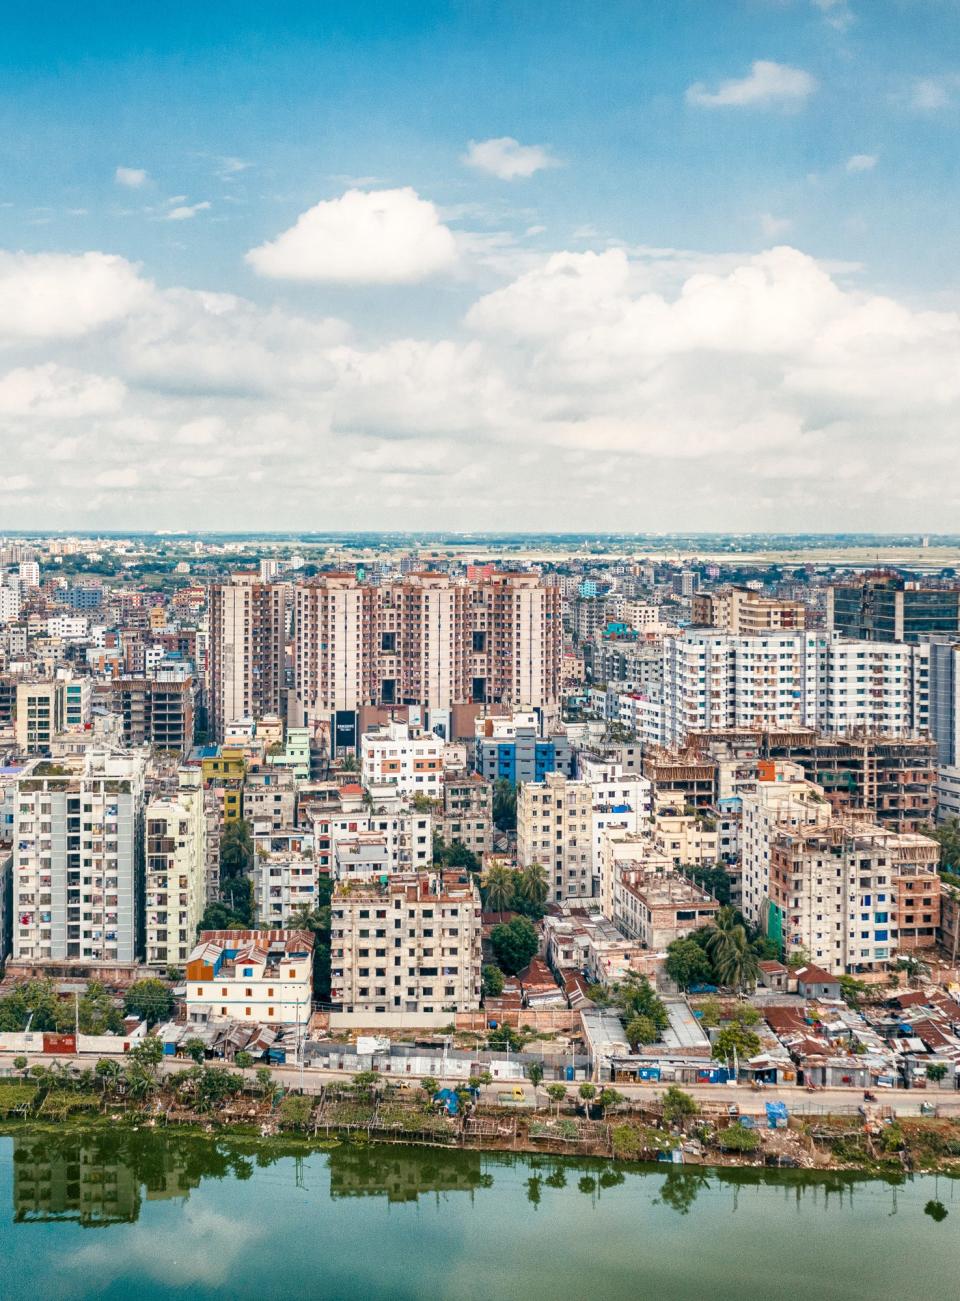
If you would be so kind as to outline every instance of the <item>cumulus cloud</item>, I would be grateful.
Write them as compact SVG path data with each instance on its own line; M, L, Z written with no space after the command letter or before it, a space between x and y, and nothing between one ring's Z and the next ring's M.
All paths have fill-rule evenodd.
M515 138L507 136L478 141L471 140L463 160L466 165L491 174L502 180L530 177L538 171L558 166L560 162L542 145L522 145Z
M877 155L867 154L855 154L848 158L846 164L846 171L850 173L859 173L873 170L876 166L878 159Z
M52 362L35 366L16 368L0 376L0 420L11 417L40 416L49 419L74 419L118 411L123 401L126 386L115 377L85 374Z
M134 189L142 188L147 182L149 178L147 170L122 166L117 166L114 176L114 180L117 184L124 187Z
M743 78L724 81L714 90L710 90L702 83L691 84L686 93L686 100L691 105L707 108L736 107L796 107L802 105L817 88L817 82L811 74L802 69L771 61L760 60L752 62L750 73Z
M137 267L121 257L97 252L72 255L51 253L33 254L0 251L0 339L41 339L76 338L122 318L147 299L151 286L141 278Z
M8 496L12 528L31 525L37 464L43 464L44 506L52 526L125 526L134 518L151 527L237 527L254 517L266 527L310 527L322 493L332 528L368 523L371 499L383 527L555 527L559 517L580 528L910 527L917 511L928 528L948 529L960 504L949 470L955 459L955 413L960 397L960 313L930 310L866 291L857 270L830 266L781 243L757 255L619 246L529 255L522 270L507 272L444 327L418 334L385 320L367 333L325 316L252 303L235 295L150 285L122 258L107 266L131 292L90 308L84 258L0 263L0 273L32 274L6 302L45 303L58 334L43 319L6 341L0 385L5 480L25 485ZM637 496L644 501L644 525L637 525Z
M353 283L410 284L451 268L456 258L456 244L452 231L442 223L434 204L420 197L411 187L376 191L348 190L339 198L320 202L300 216L295 225L274 239L249 251L246 260L261 275L282 279Z

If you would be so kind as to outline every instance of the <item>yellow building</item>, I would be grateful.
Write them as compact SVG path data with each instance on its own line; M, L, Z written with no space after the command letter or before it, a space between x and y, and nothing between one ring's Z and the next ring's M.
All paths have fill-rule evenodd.
M202 757L201 764L204 786L216 791L221 805L221 817L223 822L238 820L242 815L242 791L246 764L243 749L222 747L216 754Z

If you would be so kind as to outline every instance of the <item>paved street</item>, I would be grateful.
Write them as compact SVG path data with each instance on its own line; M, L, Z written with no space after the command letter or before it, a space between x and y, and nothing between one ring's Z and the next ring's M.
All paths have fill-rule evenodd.
M850 1089L819 1090L812 1094L801 1088L767 1088L755 1093L748 1085L682 1085L701 1104L737 1104L743 1113L763 1115L765 1101L783 1100L792 1114L835 1114L856 1111L863 1101L862 1091ZM922 1103L936 1103L940 1116L960 1116L960 1092L934 1089L924 1091L888 1089L876 1091L878 1105L892 1107L895 1114L902 1116L919 1115ZM302 1082L305 1092L315 1092L331 1081L352 1079L351 1073L316 1068L288 1065L272 1068L274 1078L287 1088L299 1088ZM482 1090L483 1097L495 1102L499 1094L520 1085L524 1092L524 1106L533 1106L535 1092L529 1081L496 1081ZM639 1100L658 1100L666 1086L659 1084L631 1085L619 1084L616 1089L627 1098ZM30 1064L69 1063L81 1069L95 1064L96 1057L67 1057L35 1054L28 1057ZM183 1058L163 1061L160 1068L164 1075L186 1068L190 1063ZM0 1052L0 1076L16 1075L12 1063L15 1054ZM545 1089L542 1084L536 1095L541 1107L548 1105ZM443 1085L455 1086L463 1081L451 1077L438 1081ZM398 1082L415 1083L418 1077L387 1077ZM574 1094L579 1085L571 1083L568 1090Z

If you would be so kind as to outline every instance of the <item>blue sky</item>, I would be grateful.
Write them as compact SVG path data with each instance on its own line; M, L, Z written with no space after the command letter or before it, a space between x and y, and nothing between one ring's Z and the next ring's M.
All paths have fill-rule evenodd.
M237 526L254 500L264 524L311 523L320 484L296 502L281 487L298 461L311 456L342 475L331 527L376 523L346 501L376 483L388 525L465 522L471 526L649 526L934 527L920 479L891 507L890 480L879 480L870 440L882 436L886 450L952 421L960 150L960 4L955 0L659 0L655 3L431 3L219 4L55 4L5 15L0 70L0 247L22 257L14 287L25 293L32 267L66 313L97 284L63 288L84 253L116 255L148 288L77 329L10 326L0 360L13 374L4 429L10 514L84 527L93 519L121 527L139 516L167 527L202 507L218 525ZM784 320L763 323L756 350L738 347L741 408L730 410L732 379L718 335L677 338L665 359L635 327L645 293L681 308L690 275L720 276L727 302L740 291L736 270L779 245L806 259L802 285L777 262L778 313L817 293L803 330L778 349L773 379L764 335ZM386 213L386 241L429 217L456 243L420 269L300 273L250 253L276 241L319 203L321 221L282 253L298 264L309 238L341 256L326 218L355 219L334 206L348 189L366 196L412 191L421 207ZM188 408L171 341L197 332L218 354L269 345L272 369L249 392L213 358L210 383L190 378ZM936 412L871 405L871 377L887 373L905 339L913 348L903 380L940 394ZM554 303L559 276L610 297L593 322L565 304L551 339L516 311ZM196 494L179 490L184 463L148 459L197 419L210 423L181 442L208 465ZM528 161L526 174L468 162L470 144L507 139ZM242 298L242 324L210 339L210 311L180 291ZM41 481L19 457L25 435L59 449L66 478ZM223 429L237 429L255 478L241 484L216 455ZM497 476L504 443L524 448L526 483L505 496ZM835 498L809 484L811 454L827 477L836 451L850 454ZM71 495L70 447L95 477L82 509ZM306 320L317 362L307 381L295 336ZM594 285L597 256L612 270L622 250L627 280ZM736 462L721 496L690 481ZM874 307L866 335L862 307L879 294L911 321ZM931 374L928 309L945 314L932 333L942 373ZM748 500L733 487L758 459L763 464ZM658 492L636 518L636 475ZM828 323L844 354L826 358L819 343ZM849 369L878 332L887 334L855 376ZM711 397L726 430L710 445ZM930 495L945 528L955 504ZM874 486L850 496L862 463ZM577 365L601 334L604 357ZM541 276L558 253L580 260ZM63 394L86 395L73 415ZM556 374L573 386L559 400ZM690 375L702 391L691 408ZM597 477L598 454L612 478Z

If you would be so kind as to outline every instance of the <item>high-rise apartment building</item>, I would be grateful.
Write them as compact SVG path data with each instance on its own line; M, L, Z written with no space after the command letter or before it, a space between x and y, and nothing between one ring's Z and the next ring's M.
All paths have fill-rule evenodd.
M894 573L870 574L859 581L829 587L827 597L827 627L847 637L869 641L895 641L920 642L936 635L960 635L960 589L957 585L936 587L906 580Z
M939 919L941 881L937 871L938 844L930 838L919 834L889 832L874 824L843 821L823 825L774 828L770 840L770 933L783 942L786 956L801 948L829 970L855 973L885 968L896 953L935 947Z
M144 787L145 759L142 753L90 748L81 759L54 763L41 759L28 766L17 780L14 833L13 954L18 961L68 960L133 963L142 953L142 924L144 857Z
M53 739L64 727L65 693L63 681L58 680L18 682L16 700L16 739L18 748L25 754L44 754L49 753Z
M593 893L593 843L594 831L593 790L590 783L569 780L561 773L550 773L539 783L526 782L518 788L517 809L517 858L522 868L537 862L544 867L550 888L549 899L556 901L577 897L590 897Z
M693 622L737 634L755 635L777 629L802 630L807 626L807 609L803 602L764 597L750 588L734 586L714 593L695 594L693 598Z
M146 810L145 907L146 923L145 961L148 965L162 968L183 966L194 947L197 927L202 918L206 900L206 821L201 769L195 766L179 769L177 794L157 797L150 801Z
M153 676L117 679L110 684L113 707L122 715L124 742L132 746L149 744L164 752L183 754L191 750L194 734L194 684L192 678L175 673L167 674L159 670Z
M285 672L286 614L286 591L283 585L261 583L254 574L236 574L230 583L214 585L210 590L208 691L214 735L221 740L225 724L236 719L282 713Z
M374 585L359 582L353 575L327 574L295 588L295 677L298 707L306 717L326 717L338 711L355 711L364 705L412 705L442 711L459 702L503 702L539 708L556 703L559 695L562 630L559 590L531 574L501 574L471 582L459 582L440 574L409 573L401 580Z
M364 883L355 881L335 887L332 902L331 947L331 999L346 1012L434 1014L474 1010L479 1007L481 970L481 909L479 892L468 873L428 872Z

